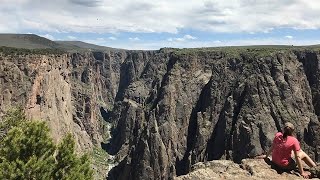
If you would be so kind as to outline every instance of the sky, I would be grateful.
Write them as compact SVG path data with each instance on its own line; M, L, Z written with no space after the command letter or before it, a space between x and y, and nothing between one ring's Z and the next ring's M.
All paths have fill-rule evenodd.
M312 0L116 0L11 0L0 0L0 33L30 33L39 35L52 40L65 40L80 41L117 48L132 49L158 49L162 47L172 47L181 48L226 46L283 44L288 45L305 45L320 44L320 1Z

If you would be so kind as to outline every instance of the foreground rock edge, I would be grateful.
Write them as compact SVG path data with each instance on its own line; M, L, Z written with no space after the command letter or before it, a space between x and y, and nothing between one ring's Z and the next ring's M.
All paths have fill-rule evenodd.
M191 172L185 175L180 176L173 178L176 180L195 180L224 179L250 179L254 180L263 179L282 179L287 180L302 179L304 178L299 175L298 171L282 172L278 172L274 169L268 163L261 159L243 159L240 165L229 160L216 160L205 162L199 162L192 166ZM310 170L313 176L319 174L320 170L319 166L318 166ZM314 179L320 179L318 178L311 178Z

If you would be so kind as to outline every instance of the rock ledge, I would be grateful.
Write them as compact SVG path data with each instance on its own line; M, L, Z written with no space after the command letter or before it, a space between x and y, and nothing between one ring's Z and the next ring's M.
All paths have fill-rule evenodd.
M224 179L250 179L254 180L261 179L285 179L283 180L304 179L299 175L298 171L284 172L278 172L274 169L272 169L270 165L263 160L257 159L243 159L241 164L237 164L231 161L227 160L215 160L203 163L203 162L198 163L192 166L192 170L189 174L177 177L175 177L175 180L195 180ZM318 179L317 177L312 179Z

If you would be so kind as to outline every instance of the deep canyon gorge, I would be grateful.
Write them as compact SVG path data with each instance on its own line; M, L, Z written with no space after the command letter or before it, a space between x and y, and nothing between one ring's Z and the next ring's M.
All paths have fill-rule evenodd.
M49 53L20 53L18 48L9 53L3 49L0 53L0 116L12 107L22 106L29 118L47 121L56 142L67 132L72 132L76 140L78 151L87 151L95 147L103 149L113 158L114 166L108 173L108 179L172 179L176 176L187 174L195 163L221 159L225 159L240 163L242 159L254 157L263 153L270 147L275 133L281 130L285 122L292 122L296 127L296 135L303 149L316 161L320 162L320 52L317 48L307 47L288 47L284 48L270 47L229 47L221 48L177 49L167 48L151 51L137 51L112 49L101 51Z

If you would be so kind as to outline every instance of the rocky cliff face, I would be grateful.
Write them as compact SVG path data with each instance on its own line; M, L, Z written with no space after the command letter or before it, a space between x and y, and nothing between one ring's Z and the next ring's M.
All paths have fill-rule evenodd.
M79 150L90 149L93 145L103 141L103 137L106 127L102 119L101 112L110 109L112 106L119 82L120 63L124 60L126 53L120 51L107 53L57 54L48 55L34 54L2 54L0 58L0 112L3 113L9 108L13 106L24 106L26 112L30 118L44 120L48 122L51 128L54 139L59 140L66 132L72 132L75 136Z
M301 141L302 148L310 154L315 159L319 162L319 128L318 111L319 93L318 89L319 81L319 53L314 51L271 51L259 50L240 53L235 56L222 51L206 51L173 53L161 60L151 59L143 71L138 72L114 107L110 120L114 125L112 137L108 147L109 152L115 155L122 162L108 174L110 178L129 179L167 179L187 173L192 165L198 162L217 159L231 159L238 163L244 158L252 157L265 151L270 145L276 131L280 131L284 123L289 121L296 125L297 138ZM136 98L135 92L148 92Z
M242 159L252 157L265 151L270 145L275 133L280 130L285 122L289 121L296 125L296 134L301 143L302 148L316 160L320 161L320 123L318 117L320 113L320 54L319 50L289 49L234 49L192 49L188 50L162 49L158 51L118 51L81 53L54 55L1 55L0 66L0 108L3 113L11 104L23 104L30 117L47 120L53 130L53 136L57 138L69 130L75 134L80 149L91 148L93 144L102 143L102 147L110 154L114 155L117 164L109 173L108 179L172 179L176 176L188 173L192 165L200 162L218 159L229 159L239 163ZM111 137L108 141L104 137L108 132L109 126L111 126Z

